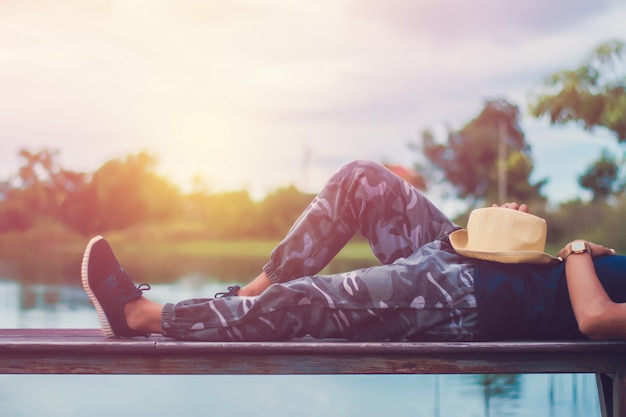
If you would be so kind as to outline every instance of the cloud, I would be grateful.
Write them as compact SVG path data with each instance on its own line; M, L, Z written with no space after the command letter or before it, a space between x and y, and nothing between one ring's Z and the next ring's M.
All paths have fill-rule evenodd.
M548 2L541 0L517 1L489 0L462 1L454 0L425 1L407 0L394 0L388 1L366 0L354 3L355 10L365 17L381 22L391 30L427 36L440 42L446 43L473 38L487 38L495 42L523 41L526 36L535 36L570 28L609 7L611 0L602 0L591 2L584 0L553 0Z

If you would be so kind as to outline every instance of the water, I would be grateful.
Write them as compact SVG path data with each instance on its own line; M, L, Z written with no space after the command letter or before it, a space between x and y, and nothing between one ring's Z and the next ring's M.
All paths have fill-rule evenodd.
M69 375L0 375L0 417L57 416L61 417L134 416L244 416L267 417L346 416L513 417L599 417L595 376L563 374L559 375L515 375L511 376L451 375L402 375L270 376L131 376ZM0 328L82 328L99 327L95 312L81 288L75 285L22 284L11 280L0 280ZM154 285L150 297L158 302L173 301L203 294L212 294L224 288L229 283L215 283L193 273L174 283ZM492 381L487 391L485 381Z

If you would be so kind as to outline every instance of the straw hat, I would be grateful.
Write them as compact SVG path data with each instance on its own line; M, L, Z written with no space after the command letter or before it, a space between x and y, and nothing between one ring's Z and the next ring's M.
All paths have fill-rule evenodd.
M491 261L505 263L522 263L545 264L561 260L544 252L547 230L547 226L545 220L536 216L516 210L497 207L490 207L473 210L470 214L466 230L458 230L450 234L450 241L456 252L464 256Z

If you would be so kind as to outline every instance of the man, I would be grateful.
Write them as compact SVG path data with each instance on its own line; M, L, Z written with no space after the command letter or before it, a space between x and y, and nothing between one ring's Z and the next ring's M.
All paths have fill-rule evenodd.
M428 341L517 339L626 338L626 280L626 257L616 256L613 250L588 242L574 241L561 250L559 259L543 252L545 241L545 221L528 213L528 206L511 203L472 212L466 231L455 225L418 191L380 165L364 161L356 161L345 166L334 175L272 253L261 274L243 288L233 287L213 298L185 300L174 304L159 305L144 297L145 284L137 287L119 264L106 240L96 236L88 245L83 259L82 280L86 291L96 308L103 331L108 337L129 337L159 333L179 340L240 341L284 340L308 335L318 338L340 338L354 340L421 340ZM317 275L357 231L366 237L381 265L346 273L322 276Z

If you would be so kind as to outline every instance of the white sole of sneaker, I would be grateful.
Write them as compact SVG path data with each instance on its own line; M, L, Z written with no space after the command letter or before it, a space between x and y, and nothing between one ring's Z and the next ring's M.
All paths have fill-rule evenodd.
M101 328L105 336L111 338L117 337L114 333L103 309L93 292L89 284L88 275L89 258L91 253L91 250L94 244L103 239L103 236L96 236L90 240L85 250L82 262L81 271L82 284L85 291L95 307Z

